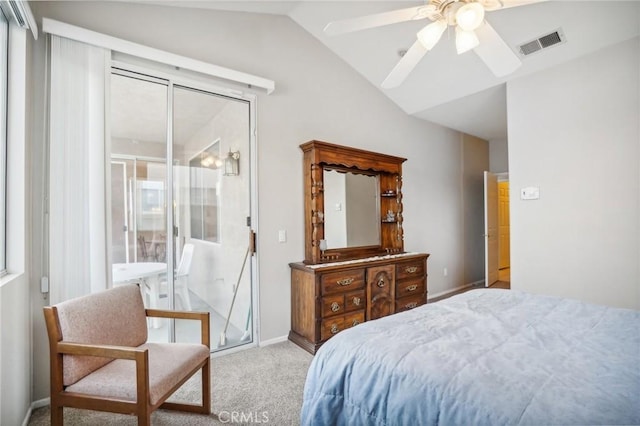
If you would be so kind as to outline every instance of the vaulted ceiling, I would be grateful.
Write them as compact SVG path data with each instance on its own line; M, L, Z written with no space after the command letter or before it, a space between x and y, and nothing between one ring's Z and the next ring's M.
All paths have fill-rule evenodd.
M425 4L419 1L313 1L216 1L161 2L165 5L287 15L350 65L408 114L489 140L507 139L506 82L552 67L640 35L640 1L544 1L487 12L485 18L516 54L520 45L557 30L563 33L565 42L521 58L522 64L513 74L502 77L495 77L481 59L471 51L460 55L456 54L453 31L449 29L435 47L429 51L399 87L388 89L380 88L381 83L400 59L399 52L407 49L416 41L416 33L427 24L429 20L411 21L329 37L323 30L328 22ZM501 0L508 5L522 0Z

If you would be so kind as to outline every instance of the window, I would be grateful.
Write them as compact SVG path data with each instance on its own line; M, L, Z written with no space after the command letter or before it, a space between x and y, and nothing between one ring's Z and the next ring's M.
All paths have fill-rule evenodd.
M6 203L7 179L6 160L7 132L8 78L8 41L9 25L8 20L0 8L0 276L5 275L6 271Z

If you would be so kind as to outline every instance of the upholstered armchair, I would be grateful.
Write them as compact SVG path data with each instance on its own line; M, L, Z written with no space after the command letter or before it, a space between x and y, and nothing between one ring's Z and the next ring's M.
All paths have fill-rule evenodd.
M139 425L150 425L151 413L158 408L210 414L210 358L209 313L168 311L145 309L140 289L137 284L130 284L64 302L43 309L49 338L51 387L51 425L63 425L63 406L136 415ZM147 343L147 317L156 317L197 320L201 322L201 343ZM198 371L202 371L202 405L182 403L165 402L176 390Z

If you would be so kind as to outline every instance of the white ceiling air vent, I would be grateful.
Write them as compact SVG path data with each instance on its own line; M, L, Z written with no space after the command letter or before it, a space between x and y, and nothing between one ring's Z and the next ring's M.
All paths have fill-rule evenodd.
M534 53L553 46L561 44L566 42L566 40L562 29L558 29L550 33L542 36L534 40L530 41L518 46L518 52L522 57L528 56Z

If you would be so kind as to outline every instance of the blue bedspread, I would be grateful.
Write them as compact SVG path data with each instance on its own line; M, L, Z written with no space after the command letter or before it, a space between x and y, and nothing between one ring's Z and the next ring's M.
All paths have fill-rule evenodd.
M306 381L301 419L303 425L583 425L640 424L640 311L610 308L573 300L534 295L511 290L479 289L408 311L359 325L336 335L321 347L311 364Z

